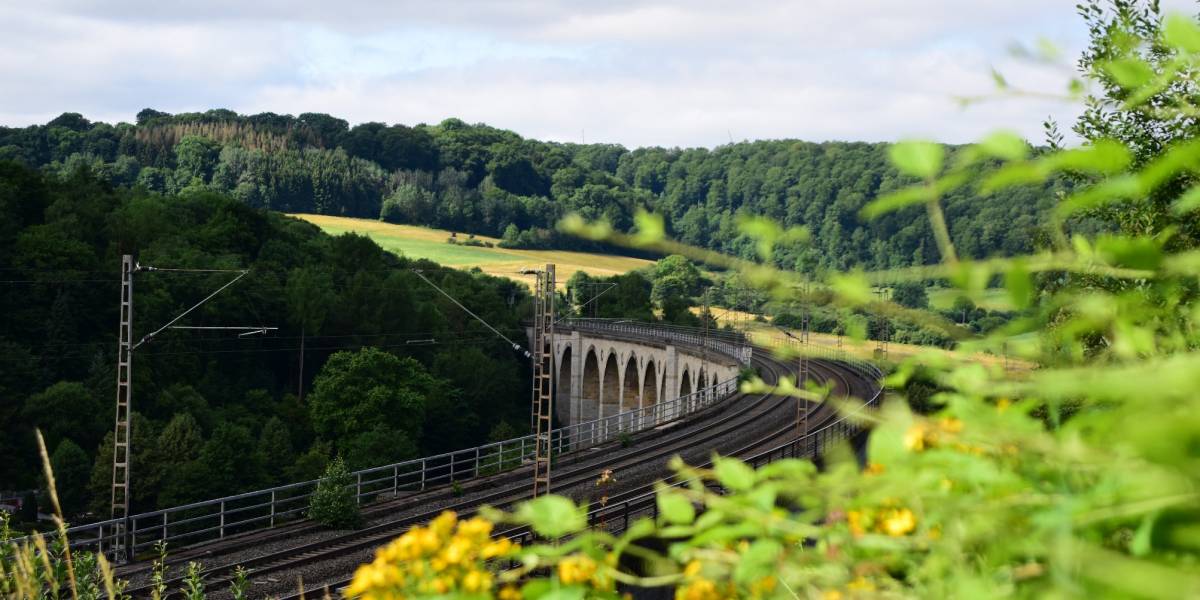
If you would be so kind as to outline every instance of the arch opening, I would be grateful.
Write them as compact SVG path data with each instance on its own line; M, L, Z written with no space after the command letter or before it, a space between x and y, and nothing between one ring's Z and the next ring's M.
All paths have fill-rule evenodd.
M570 423L571 409L570 403L571 397L572 350L569 344L564 350L559 361L555 384L555 413L560 424Z
M654 361L648 361L643 378L642 391L642 398L643 406L649 406L657 404L659 399L658 394L657 368Z
M640 389L638 377L638 368L635 358L632 354L627 361L625 366L620 404L620 410L623 412L639 408L639 393Z
M620 411L620 395L621 394L618 362L615 352L610 352L602 370L602 380L600 392L600 418L610 416Z
M680 387L678 396L681 397L688 395L692 393L691 375L685 366L680 378Z
M589 421L597 419L599 415L601 385L599 361L595 348L590 348L586 353L581 390L581 421Z

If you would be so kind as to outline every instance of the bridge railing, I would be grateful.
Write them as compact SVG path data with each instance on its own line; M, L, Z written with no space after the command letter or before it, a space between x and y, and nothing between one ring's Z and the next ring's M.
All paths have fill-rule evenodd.
M744 365L749 365L751 356L751 346L747 337L743 333L713 328L707 332L695 327L660 324L652 324L620 319L602 319L568 318L560 321L558 326L585 331L621 334L652 340L674 343L682 343L710 349L733 358Z
M119 535L127 536L124 545L134 555L150 551L160 539L176 545L219 539L238 533L268 527L302 516L320 480L310 480L128 516L122 535L119 520L107 520L68 528L72 546L105 550L116 547ZM535 435L526 436L353 472L351 488L359 505L381 496L415 493L437 486L503 472L533 460ZM559 453L595 446L635 432L687 417L737 393L737 378L730 378L676 399L553 430L551 446ZM704 335L693 329L662 327L638 323L597 320L567 320L562 326L602 332L610 332L673 343L702 346L737 359L747 346L743 337L722 332Z

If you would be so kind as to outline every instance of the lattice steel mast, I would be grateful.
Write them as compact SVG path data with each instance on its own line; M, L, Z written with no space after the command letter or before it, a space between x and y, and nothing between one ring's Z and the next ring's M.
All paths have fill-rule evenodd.
M538 271L534 302L534 322L532 411L533 427L535 434L535 454L533 496L537 497L550 492L552 454L551 447L551 435L553 423L554 375L555 264L546 264L544 271Z
M115 556L129 555L127 535L130 504L131 436L131 390L130 386L133 339L132 325L133 309L133 274L138 268L132 255L123 255L121 268L120 321L117 372L117 389L114 434L111 504L111 519L118 520L113 551Z
M185 269L146 267L135 261L133 255L123 255L121 271L120 323L117 370L117 391L114 430L113 469L111 496L111 519L115 520L110 550L115 558L132 561L134 550L130 536L129 520L133 502L132 465L132 407L131 369L133 351L167 329L218 329L262 333L277 328L261 326L216 327L210 328L175 325L179 321L245 276L249 270L219 269ZM234 277L216 290L157 329L133 343L133 273L142 271L154 271L200 273L238 273Z

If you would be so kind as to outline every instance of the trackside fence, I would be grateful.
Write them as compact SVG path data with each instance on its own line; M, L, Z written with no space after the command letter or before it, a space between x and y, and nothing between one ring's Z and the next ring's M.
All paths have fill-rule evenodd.
M115 547L123 528L129 556L113 558L120 560L150 551L160 539L176 546L209 541L252 530L270 527L302 516L319 480L311 480L158 510L131 515L125 520L107 520L68 528L72 546L107 551ZM360 505L382 496L397 496L513 469L533 459L535 436L530 435L489 444L352 472L354 495ZM730 378L676 399L553 430L551 443L555 454L590 447L692 415L734 395L738 389L737 378ZM722 331L701 332L696 329L597 319L564 319L557 327L686 346L700 347L749 365L750 347L744 335Z

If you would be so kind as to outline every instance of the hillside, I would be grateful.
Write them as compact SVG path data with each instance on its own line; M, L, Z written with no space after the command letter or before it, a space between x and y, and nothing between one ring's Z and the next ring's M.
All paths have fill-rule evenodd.
M249 270L246 275L179 323L191 326L277 326L265 335L240 336L223 331L165 330L134 351L135 510L147 510L320 475L327 460L339 454L357 468L479 444L493 435L510 436L528 423L528 366L519 353L416 276L416 268L499 330L520 336L520 318L528 311L528 294L514 282L388 253L363 236L329 236L307 222L248 206L227 196L203 191L163 196L112 186L84 172L65 179L0 160L0 314L0 346L4 351L0 380L0 490L20 490L38 487L39 463L32 429L40 426L53 457L60 495L72 520L90 506L106 514L112 474L113 401L121 253L136 253L140 265L160 268ZM236 274L142 270L134 275L134 337L138 340L232 279Z
M376 219L501 238L509 248L599 250L601 245L557 234L555 224L568 212L608 221L620 231L631 228L636 210L645 209L664 215L668 233L685 242L747 258L755 257L754 242L739 229L744 216L766 216L786 226L805 226L814 236L810 245L778 248L772 260L780 267L809 271L852 268L883 269L936 261L935 241L918 205L868 221L858 213L870 200L911 183L887 162L885 144L775 140L734 143L714 148L625 148L617 145L544 142L492 127L449 118L434 126L364 123L351 127L347 121L320 113L242 115L223 109L172 115L148 109L139 112L136 123L94 123L76 113L66 113L42 126L0 129L0 157L63 174L85 167L114 183L165 193L206 189L228 194L251 206L287 212ZM948 192L944 206L951 235L962 256L982 257L1030 252L1045 237L1042 218L1066 183L1055 178L1043 184L1008 189L985 196L968 187ZM951 159L962 149L946 147Z
M534 277L520 273L523 269L538 268L547 263L555 263L557 276L560 287L575 273L581 271L594 276L611 276L650 266L654 262L644 259L599 253L561 250L525 250L494 247L500 240L487 236L473 236L480 243L492 244L492 247L447 243L452 232L431 228L386 223L376 220L293 213L293 216L315 224L328 234L335 235L351 232L369 237L384 249L412 259L428 259L443 265L459 268L478 268L486 274L512 279L531 286ZM464 242L468 239L467 235L457 233L457 238Z

